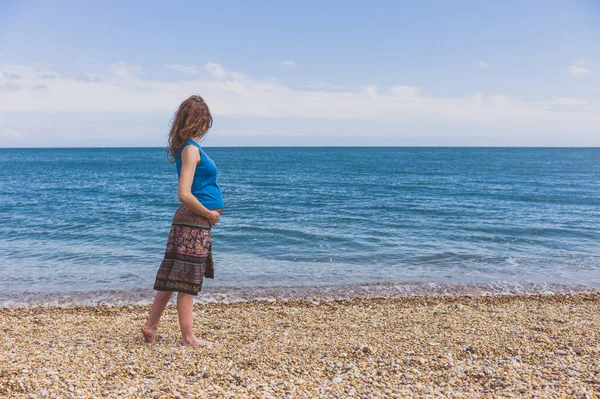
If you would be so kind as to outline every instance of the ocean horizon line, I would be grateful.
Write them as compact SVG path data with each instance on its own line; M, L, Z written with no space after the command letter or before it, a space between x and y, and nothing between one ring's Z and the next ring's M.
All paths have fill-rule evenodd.
M420 148L443 149L499 149L600 149L600 146L491 146L445 145L441 146L427 145L392 145L388 146L380 145L327 145L305 146L297 146L293 145L285 146L280 145L274 146L240 146L202 145L207 148L337 148L405 148ZM136 149L165 148L167 146L60 146L54 147L50 146L28 147L4 147L0 146L0 150L21 149L121 149L132 148Z

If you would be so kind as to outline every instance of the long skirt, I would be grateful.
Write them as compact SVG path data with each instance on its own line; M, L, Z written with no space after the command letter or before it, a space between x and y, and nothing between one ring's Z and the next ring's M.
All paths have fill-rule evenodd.
M164 257L157 272L154 286L154 290L182 292L196 296L200 291L205 277L214 279L214 265L212 256L211 227L207 219L192 212L187 206L183 205L177 209L173 218ZM214 209L220 213L223 209Z

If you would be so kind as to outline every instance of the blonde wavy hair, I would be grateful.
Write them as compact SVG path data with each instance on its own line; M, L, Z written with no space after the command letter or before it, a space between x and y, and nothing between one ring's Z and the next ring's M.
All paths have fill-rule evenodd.
M170 131L168 139L167 154L168 158L171 163L175 162L179 151L190 138L203 138L212 125L213 120L209 109L203 98L198 95L193 95L182 102L172 119Z

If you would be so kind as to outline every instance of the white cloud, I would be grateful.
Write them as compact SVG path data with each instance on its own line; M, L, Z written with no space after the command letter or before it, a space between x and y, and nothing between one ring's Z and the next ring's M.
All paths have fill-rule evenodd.
M15 73L0 72L0 83L5 82L12 81L20 79L20 75L19 75Z
M22 86L19 81L21 77L19 74L11 72L4 72L0 71L0 92L5 92L18 91L22 89Z
M478 61L475 65L480 68L484 69L489 67L491 65L488 62L484 61Z
M411 99L409 100L413 100L420 95L420 90L418 87L410 86L393 86L389 88L390 93L396 98L406 100Z
M282 66L292 68L296 68L297 66L295 62L291 60L284 60L281 64Z
M444 129L472 126L481 129L493 129L500 138L498 131L503 129L510 134L519 131L565 134L579 133L591 137L600 133L600 105L598 100L585 100L566 97L555 97L542 101L524 101L502 94L487 95L483 93L460 96L430 96L417 87L400 85L385 87L367 85L333 90L326 87L294 89L272 79L252 79L238 73L229 73L219 64L209 63L205 66L211 77L188 77L184 80L168 82L140 78L124 79L118 75L103 74L92 84L71 74L58 73L50 67L28 66L0 66L3 76L19 75L20 90L3 92L0 104L0 114L26 112L29 116L37 113L98 114L115 112L119 114L157 112L172 113L183 99L196 92L205 98L215 117L299 118L335 121L373 121L398 125L434 124ZM390 129L389 135L399 134L400 130ZM36 85L45 85L44 90L35 90ZM10 128L0 124L0 130ZM572 105L568 107L557 107L557 105ZM54 79L43 78L52 75Z
M245 75L242 74L237 72L232 72L228 75L230 75L231 80L236 81L240 81L246 79Z
M119 62L111 64L110 68L114 75L119 78L132 78L137 76L141 70L139 66L133 66L128 64L124 62Z
M312 81L301 86L308 89L315 89L335 91L338 90L351 90L352 88L348 86L344 85L340 85L334 84L328 82L320 81Z
M373 85L367 85L369 86L365 86L364 89L365 92L368 97L374 100L379 100L378 91L378 87L377 87Z
M209 72L211 76L217 79L225 79L228 77L228 73L226 71L220 64L211 62L209 62L205 65L205 69Z
M575 63L569 68L569 73L573 76L577 77L585 75L590 73L589 69L585 68L586 60L582 59L575 61Z
M577 98L567 97L560 97L554 99L550 101L550 104L555 105L580 106L585 105L589 102L585 100Z
M192 75L196 75L198 74L198 70L196 66L191 66L176 64L168 64L170 65L165 65L165 68L168 69L178 72L179 72Z
M18 131L11 129L6 129L4 132L4 136L7 136L11 138L19 138L21 135L22 134Z

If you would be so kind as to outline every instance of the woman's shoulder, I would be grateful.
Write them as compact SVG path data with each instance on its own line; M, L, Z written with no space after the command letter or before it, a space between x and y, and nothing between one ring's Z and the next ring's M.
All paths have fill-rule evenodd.
M201 150L200 145L195 141L191 139L188 139L179 149L179 153L181 153L186 148L191 146L198 149L200 152Z
M184 145L179 151L180 157L196 156L197 153L199 156L199 162L202 161L202 149L191 140L188 140Z

